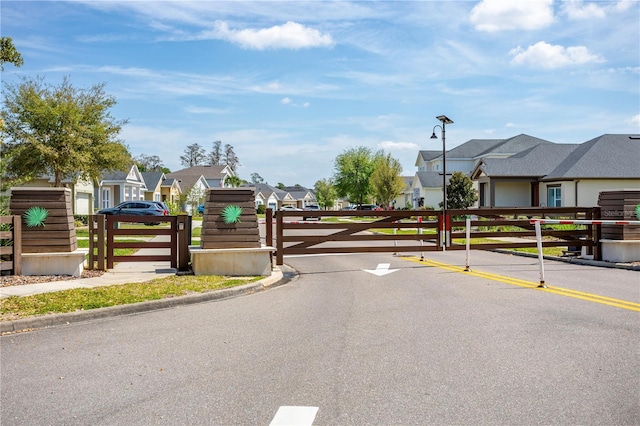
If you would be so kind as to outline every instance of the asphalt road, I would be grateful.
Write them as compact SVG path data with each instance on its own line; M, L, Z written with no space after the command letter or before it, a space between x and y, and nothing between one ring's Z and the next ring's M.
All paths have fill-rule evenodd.
M640 272L546 262L548 290L537 289L538 267L535 259L473 251L471 273L463 273L464 252L429 253L425 262L386 254L298 257L285 258L286 263L301 273L285 285L249 296L6 336L0 338L1 398L0 424L5 425L134 425L165 424L268 425L282 406L311 407L313 425L579 424L584 425L640 424Z

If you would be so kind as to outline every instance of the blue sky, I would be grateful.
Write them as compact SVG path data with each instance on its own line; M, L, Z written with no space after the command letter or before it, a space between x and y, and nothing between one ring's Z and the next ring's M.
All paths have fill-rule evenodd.
M442 149L441 140L430 139L438 115L446 115L455 122L447 127L447 149L473 139L507 138L522 133L560 143L581 143L605 133L640 133L640 3L636 1L389 1L257 1L180 1L46 1L1 1L1 35L12 37L26 64L18 69L8 64L2 74L3 82L16 83L21 75L44 76L48 83L59 84L65 75L79 88L105 82L107 92L119 100L111 112L116 118L130 120L120 135L133 154L157 155L170 170L182 169L179 158L188 144L198 143L209 151L215 139L232 145L240 160L239 177L249 180L251 173L257 172L269 183L301 184L311 188L317 180L333 176L335 156L356 145L385 150L401 161L404 175L414 175L418 150Z

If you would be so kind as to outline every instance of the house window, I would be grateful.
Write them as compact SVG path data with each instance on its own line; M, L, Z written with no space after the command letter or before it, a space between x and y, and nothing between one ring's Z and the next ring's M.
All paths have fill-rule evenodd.
M102 202L101 208L107 208L111 207L110 202L110 192L111 194L110 188L102 188L101 194L101 198Z
M562 207L561 190L561 186L551 186L547 188L547 205L550 207Z

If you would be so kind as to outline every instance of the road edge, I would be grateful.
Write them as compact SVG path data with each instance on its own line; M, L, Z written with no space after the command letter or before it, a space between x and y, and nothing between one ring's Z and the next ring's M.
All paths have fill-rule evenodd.
M282 268L274 267L270 276L256 282L236 287L201 293L144 302L93 309L85 311L80 311L58 314L50 314L11 321L0 321L0 335L8 334L82 322L96 320L125 315L135 314L217 300L246 295L272 288L285 282Z

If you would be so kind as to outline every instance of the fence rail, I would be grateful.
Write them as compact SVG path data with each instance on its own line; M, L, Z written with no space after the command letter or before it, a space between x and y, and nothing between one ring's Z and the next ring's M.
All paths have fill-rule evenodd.
M471 215L471 248L483 250L501 248L536 248L535 226L529 221L533 218L557 218L594 220L600 217L600 208L549 208L542 208L484 208L447 211L447 216L443 217L442 211L416 210L372 211L307 211L303 212L279 211L276 217L276 263L281 266L284 255L305 254L383 252L420 252L446 250L466 250L466 244L455 241L466 238L466 216ZM585 247L597 260L600 256L599 243L599 225L590 224L581 229L558 229L548 228L542 231L544 237L553 237L543 242L545 247L562 246ZM295 220L302 217L326 220L314 222ZM478 242L477 239L491 239L491 242ZM416 231L409 233L397 233L408 229ZM268 245L272 242L268 232L266 241ZM331 218L339 218L339 222L330 222ZM271 218L271 212L267 212L267 219ZM375 241L380 244L366 244Z
M172 216L100 215L90 215L89 220L89 256L88 269L112 269L116 262L136 262L169 261L172 268L182 270L188 269L189 259L188 247L191 242L191 217L186 215ZM155 254L115 255L115 250L121 248L144 249L168 249L169 254ZM138 223L153 224L169 222L170 228L128 228L120 227L120 223ZM127 236L140 237L138 236L153 237L163 235L169 236L168 241L116 241L116 239Z
M0 216L0 239L3 243L0 247L0 271L4 272L9 270L11 275L21 275L22 271L21 256L22 258L22 224L21 217L17 215Z

